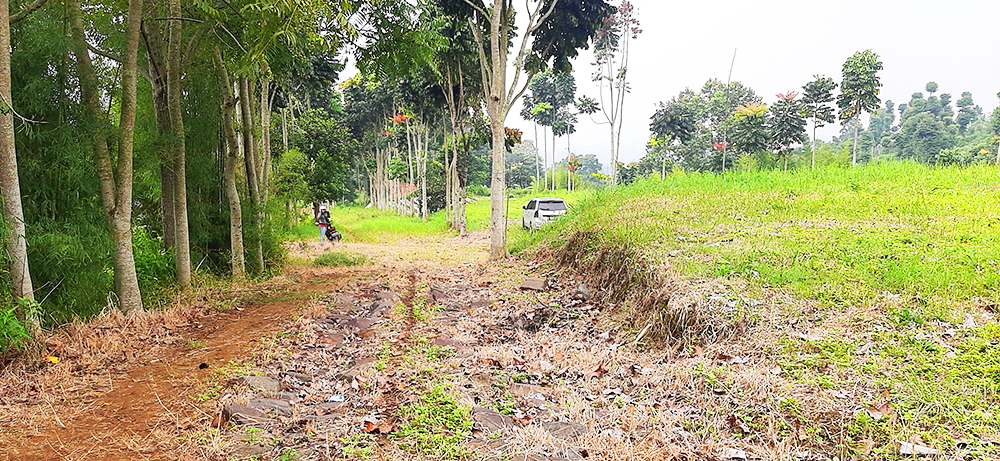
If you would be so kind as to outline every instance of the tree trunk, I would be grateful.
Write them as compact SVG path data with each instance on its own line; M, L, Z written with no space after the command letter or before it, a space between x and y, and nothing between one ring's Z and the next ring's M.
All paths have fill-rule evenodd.
M534 159L536 173L535 178L535 183L534 185L536 189L539 187L540 179L540 171L538 157L538 153L537 144L538 138L537 127L538 129L537 121L533 121L534 131L533 129L534 137L534 148L535 152Z
M271 168L271 139L270 137L271 117L270 81L267 75L269 69L265 62L264 70L265 72L261 80L261 157L262 163L259 167L258 179L262 197L262 203L266 206L261 212L265 211L269 195L269 180Z
M858 137L858 128L860 124L860 110L854 114L858 118L855 122L854 133L854 139L852 145L852 167L856 166L857 141Z
M814 117L814 124L812 141L811 164L811 169L815 169L816 149L816 131L817 127L816 124L816 120Z
M220 90L222 98L222 117L225 141L225 150L226 154L223 181L230 209L231 269L233 276L238 279L245 278L245 266L243 236L242 208L236 181L236 169L239 154L237 137L234 126L233 120L236 104L232 91L232 86L219 48L215 47L213 51L216 70L220 79Z
M424 132L423 151L421 165L421 178L422 200L422 219L426 222L429 217L429 210L427 200L427 166L429 154L429 150L428 146L429 142L429 127L424 126Z
M108 147L108 132L110 126L100 102L100 90L96 71L90 58L83 26L81 6L78 0L72 0L69 5L70 23L81 91L81 100L94 127L94 155L101 191L101 201L114 243L115 253L113 260L115 287L121 309L127 311L142 309L142 300L138 284L133 251L131 229L133 138L136 102L137 53L142 7L141 0L130 0L126 26L126 42L122 68L122 94L120 114L121 134L119 144L117 178Z
M187 208L186 179L186 145L181 103L180 77L182 72L181 43L182 21L173 19L169 24L168 50L166 63L167 77L167 101L172 134L174 177L174 202L173 209L175 217L175 266L178 283L182 291L187 292L191 290L191 265ZM180 0L169 0L169 16L173 18L181 18Z
M282 134L283 152L288 152L287 122L287 107L281 109L282 121Z
M501 26L507 23L503 15L506 11L502 0L493 0L493 7L490 23L490 46L492 77L488 82L487 107L492 137L491 204L490 260L504 259L508 254L506 246L507 226L505 211L506 196L505 169L505 148L504 123L508 108L506 89L507 54L506 40L501 44Z
M252 273L260 273L264 270L261 232L262 228L261 215L262 205L259 178L259 168L255 142L252 130L253 124L251 108L251 99L249 82L245 76L239 76L240 98L240 113L241 117L244 161L252 213L252 229L250 243L251 252L250 257L253 264Z
M17 299L25 299L34 300L26 249L26 233L19 182L15 145L11 88L10 33L9 24L9 0L0 0L0 194L2 194L4 224L9 225L5 245L10 261L10 271L12 295ZM29 314L28 321L37 326L39 321L35 316Z
M171 127L170 114L167 101L167 78L164 40L159 21L147 21L142 24L142 35L147 55L151 96L158 136L155 143L160 162L159 171L162 237L164 247L174 252L176 245L176 232L174 206L175 179L171 138L173 132ZM157 14L155 2L147 2L144 9L147 16Z

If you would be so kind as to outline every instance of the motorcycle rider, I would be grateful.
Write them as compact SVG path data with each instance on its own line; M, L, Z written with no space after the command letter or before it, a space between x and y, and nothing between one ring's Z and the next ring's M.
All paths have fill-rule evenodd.
M330 224L330 214L325 205L320 206L320 210L317 216L316 223L320 228L320 242L323 242L326 234L327 228Z

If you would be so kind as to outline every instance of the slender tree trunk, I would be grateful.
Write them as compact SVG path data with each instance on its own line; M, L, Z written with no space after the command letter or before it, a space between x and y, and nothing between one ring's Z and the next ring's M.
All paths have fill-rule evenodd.
M429 154L429 127L424 126L424 130L423 153L421 165L421 177L422 199L422 217L423 221L427 221L429 217L429 210L427 200L427 166Z
M81 98L94 127L94 156L101 189L101 200L115 248L113 262L115 286L121 309L127 311L142 309L142 300L138 284L133 251L131 229L133 136L136 105L137 53L142 7L141 0L130 0L126 25L126 43L123 57L122 74L122 94L120 114L121 134L119 144L117 178L108 147L108 132L110 125L101 106L99 85L96 71L90 58L83 26L81 6L78 0L71 0L69 7L70 21L81 91Z
M543 190L549 190L549 166L548 143L548 138L544 132L544 126L543 128L543 171L544 173Z
M811 159L811 169L815 170L816 148L816 132L817 128L816 123L816 119L814 118L813 136L812 140Z
M220 91L222 98L222 117L226 151L223 182L229 204L230 214L231 262L231 270L234 277L238 279L245 278L245 266L243 236L242 208L236 181L236 169L239 154L237 137L234 126L233 120L236 104L232 91L232 86L219 48L215 47L213 51L216 70L220 80Z
M288 127L287 122L287 114L288 108L286 107L281 109L282 121L282 134L283 152L288 152L288 133L287 131Z
M264 269L261 232L262 228L261 215L261 210L263 206L260 185L260 171L256 150L256 144L252 133L253 121L251 109L251 98L249 81L242 75L239 79L240 95L240 110L241 114L244 162L253 217L251 239L251 252L250 256L253 266L253 273L261 273Z
M182 291L191 291L191 268L186 185L186 148L184 126L181 105L180 77L182 72L181 45L182 21L173 19L169 24L169 34L167 60L167 100L172 131L173 161L175 181L174 185L175 245L175 265L178 283ZM180 0L169 0L169 16L173 18L181 17Z
M860 124L860 111L858 111L855 116L857 117L854 128L854 139L852 145L852 167L856 167L856 160L858 132L858 127Z
M15 145L11 85L10 31L9 26L9 7L8 0L0 0L0 194L2 194L4 224L8 226L5 245L10 261L10 273L12 294L14 298L34 300L26 247L26 233L19 182ZM28 319L36 328L40 320L31 314Z
M534 127L534 137L535 142L534 146L535 150L534 160L536 173L535 178L535 187L538 188L541 179L540 174L539 162L537 144L538 138L538 134L537 130L538 128L537 121L533 121Z
M142 26L142 35L146 50L151 89L151 97L158 136L155 143L160 162L159 169L162 236L164 247L174 251L176 247L176 231L174 205L175 175L173 144L170 140L173 135L167 98L166 41L163 36L159 21L145 21ZM147 16L158 14L156 2L146 2L144 10Z
M265 63L264 69L265 73L261 80L261 155L262 163L259 167L258 179L262 197L262 203L266 206L269 195L269 180L270 176L272 155L271 154L271 140L270 136L271 122L270 80L267 75L269 68ZM262 209L262 213L266 210Z

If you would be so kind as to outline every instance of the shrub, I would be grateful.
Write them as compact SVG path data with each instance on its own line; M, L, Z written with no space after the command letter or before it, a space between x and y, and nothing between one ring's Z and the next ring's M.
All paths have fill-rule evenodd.
M25 341L31 338L30 334L23 324L18 320L16 314L19 304L9 303L6 305L0 305L0 356L9 353L21 351ZM36 306L38 304L30 303Z
M368 259L363 255L344 252L338 252L334 251L325 253L317 257L313 262L315 265L332 267L353 266L364 264Z

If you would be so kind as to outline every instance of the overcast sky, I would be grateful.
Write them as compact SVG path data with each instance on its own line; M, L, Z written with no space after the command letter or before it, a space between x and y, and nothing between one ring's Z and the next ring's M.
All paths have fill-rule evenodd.
M633 0L643 31L633 45L628 74L632 90L626 100L620 159L625 162L636 161L644 155L649 119L659 101L667 101L686 87L698 90L710 77L726 81L735 48L736 56L732 79L751 87L770 105L777 93L800 89L815 74L824 74L840 82L842 63L855 52L870 48L880 56L885 69L879 73L883 86L881 98L904 104L929 81L938 82L940 93L951 93L953 106L963 91L971 91L975 102L988 114L998 105L996 93L1000 90L1000 2L993 0L912 1L854 0L823 2L804 0L718 0L689 1ZM596 154L606 166L610 155L608 125L595 125L583 115L571 141L574 154ZM585 51L573 64L579 95L597 96L597 87L592 81L592 55ZM532 126L517 115L523 106L518 100L505 125L523 129L527 138L532 139ZM839 125L820 133L820 139L829 139L840 131ZM557 158L565 157L565 140L559 140Z
M835 2L800 0L633 0L643 31L633 43L628 72L631 93L626 97L620 159L625 162L638 161L645 153L649 120L659 101L667 101L688 86L697 91L710 77L725 81L736 50L732 79L753 88L767 104L773 103L778 92L798 91L818 73L834 78L840 84L842 63L855 52L870 49L879 55L885 69L879 73L883 85L880 97L898 104L908 102L912 93L923 92L927 81L939 83L938 94L951 93L953 107L963 91L970 91L976 104L988 115L997 107L1000 88L1000 1L994 0L842 0ZM607 125L594 124L587 116L582 116L571 141L574 155L596 154L606 169L610 158L610 133ZM573 65L579 94L598 98L598 89L592 78L592 54L585 49ZM523 104L519 99L512 109L505 126L523 129L526 139L534 139L533 126L518 116ZM821 130L818 137L828 140L839 132L839 124ZM566 156L565 139L558 139L557 160ZM354 75L353 65L344 76Z

